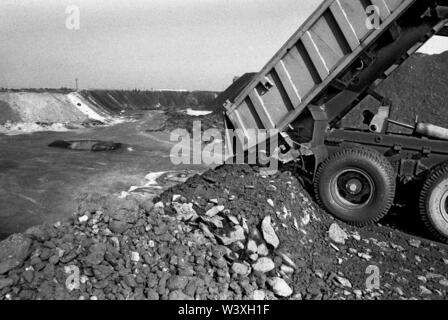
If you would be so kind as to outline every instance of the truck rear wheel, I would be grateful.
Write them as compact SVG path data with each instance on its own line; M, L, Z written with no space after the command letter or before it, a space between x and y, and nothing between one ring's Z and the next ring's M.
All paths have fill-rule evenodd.
M430 232L441 241L448 242L448 164L446 163L435 168L429 175L425 182L420 195L420 213L423 221Z
M367 148L352 148L342 150L332 155L318 168L315 179L315 193L318 201L321 206L336 217L348 223L358 226L365 226L378 221L388 213L393 203L395 197L396 179L395 172L390 162L382 154Z

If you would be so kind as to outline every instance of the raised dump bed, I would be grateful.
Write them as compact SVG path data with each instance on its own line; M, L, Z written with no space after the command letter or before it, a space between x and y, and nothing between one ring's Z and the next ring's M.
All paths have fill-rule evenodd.
M298 30L269 62L239 94L231 99L225 107L227 116L235 128L245 130L249 128L265 129L276 128L283 131L301 113L315 97L334 80L371 44L404 12L417 0L326 0ZM379 10L380 25L374 28L372 22L372 5L376 6Z
M244 76L221 95L226 111L226 127L241 130L235 135L240 142L235 144L229 129L227 139L235 156L257 154L259 163L263 163L264 141L269 140L270 149L276 146L275 139L287 149L294 149L303 174L314 186L315 196L322 207L340 219L358 226L363 226L380 220L387 214L400 193L395 190L406 190L406 202L411 192L418 192L410 198L418 198L420 211L424 223L437 238L448 241L448 129L422 123L402 124L390 118L391 102L374 91L375 86L385 79L435 34L447 36L448 0L326 0L319 7L258 74ZM370 110L363 110L365 129L341 128L341 119L368 96L378 102L379 108L376 114ZM398 125L413 131L407 134L389 131L389 124ZM259 129L263 134L254 137L251 129ZM302 152L303 146L310 150L306 158ZM263 129L274 129L267 135Z

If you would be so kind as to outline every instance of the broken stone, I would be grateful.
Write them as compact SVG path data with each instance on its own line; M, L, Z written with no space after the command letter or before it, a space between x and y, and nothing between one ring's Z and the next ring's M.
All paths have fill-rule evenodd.
M225 246L227 246L239 241L244 241L245 239L244 231L242 227L240 226L236 226L234 230L228 235L230 236L219 236L219 238ZM244 249L244 244L243 247Z
M362 297L362 291L360 290L354 290L353 292L355 295L357 299L361 299Z
M257 261L259 257L258 254L253 254L249 256L250 260L255 261Z
M240 224L237 218L234 216L229 215L229 216L226 217L235 225L239 225Z
M427 275L426 273L426 278L429 279L434 279L443 278L443 276L439 274L432 273L428 273Z
M258 249L256 242L253 240L249 240L247 245L247 249L249 253L257 253Z
M12 279L8 278L0 278L0 290L5 288L8 287L12 286L14 283L14 281Z
M291 258L286 253L280 252L279 255L282 259L284 263L291 267L295 269L297 269L297 266Z
M271 287L274 293L278 296L286 298L292 295L293 291L290 287L286 282L286 281L281 278L277 277L270 279L268 279L268 283Z
M151 212L154 207L154 204L152 200L150 199L149 199L142 201L142 203L140 205L141 208L147 213Z
M86 276L84 275L80 277L80 283L84 284L88 282L89 278Z
M84 223L88 221L89 220L89 216L88 215L84 215L80 217L79 216L78 220L80 223Z
M352 234L353 239L355 239L357 241L361 241L361 235L360 237L359 233L355 232Z
M12 269L22 265L25 260L29 255L29 251L32 241L28 238L21 234L15 234L0 242L0 274L4 274Z
M249 234L249 226L248 228L247 220L244 218L242 218L242 225L243 229L246 234Z
M345 245L346 240L349 238L347 234L337 223L333 223L330 227L329 232L329 236L332 241L338 244Z
M149 291L148 291L147 295L147 299L150 301L155 301L159 300L159 295L155 290L151 290Z
M391 247L396 250L400 252L405 250L404 249L402 246L397 245L393 243L391 243Z
M259 256L268 256L269 254L269 250L265 244L263 243L259 245L257 249L257 252Z
M222 218L218 216L213 216L215 217L209 218L203 217L202 219L206 222L211 224L215 227L219 229L221 229L223 228L223 224L222 220L223 220Z
M309 214L307 212L304 216L304 217L301 218L301 222L303 226L307 226L311 221L311 218Z
M280 269L280 270L286 274L293 274L294 272L294 268L284 265L282 265Z
M215 242L216 242L215 238L213 234L210 230L204 223L200 223L199 226L202 231L206 237L207 237L211 240Z
M164 210L165 206L163 202L159 202L155 204L154 203L153 211L154 209L154 213L162 215L164 214Z
M418 276L417 279L422 282L425 283L427 283L427 278L423 276Z
M234 263L231 268L233 272L239 275L243 276L247 276L250 272L250 267L242 263Z
M253 293L253 298L251 298L255 301L264 301L266 297L265 291L261 290L255 290Z
M276 249L279 246L280 242L273 227L272 228L271 218L272 217L268 216L263 219L262 224L262 230L263 236L266 242Z
M93 267L93 272L95 276L98 280L103 280L105 279L113 273L114 271L113 267L104 265L98 265ZM84 279L86 278L82 279L85 282L83 283L87 282L88 279Z
M409 245L416 248L420 248L420 247L422 243L420 240L412 239L409 240Z
M396 290L394 291L396 291L398 295L403 296L404 295L404 291L399 287L398 287L394 289Z
M212 218L223 211L226 208L223 206L216 206L212 208L206 212L206 216L210 217L211 218Z
M59 262L59 257L58 255L54 255L50 257L48 261L49 261L50 264L55 265Z
M272 271L275 267L275 265L273 261L269 258L260 258L256 263L252 265L252 267L255 271L263 273L266 273Z
M185 221L193 220L192 219L198 216L196 212L193 208L193 204L191 203L182 203L184 204L177 203L173 203L172 205L176 212L178 216L176 217L180 220Z
M34 277L34 271L31 269L27 269L29 270L25 270L22 274L22 277L29 283L31 283L33 281Z
M130 225L125 221L115 220L111 220L109 224L109 229L113 232L117 234L121 234L123 233L130 228Z
M337 282L343 286L348 288L352 288L352 285L348 279L338 276L334 277L336 278Z
M246 249L245 248L245 247L242 241L238 241L234 243L234 245L236 249L235 250L237 251Z
M104 256L106 251L106 246L103 244L97 244L90 247L90 253L85 259L86 262L91 265L98 265L104 260Z
M432 291L431 291L427 288L424 286L420 286L421 294L424 295L431 295L432 293Z
M316 270L315 272L316 276L320 278L321 279L325 278L324 277L324 272L321 270Z
M169 278L166 284L167 288L171 291L178 290L182 290L187 286L189 279L188 277L182 276L173 276Z
M193 298L189 297L181 291L179 290L178 290L171 292L169 295L169 300L176 301L193 300Z
M373 257L369 255L364 253L358 253L358 256L363 259L367 261L370 261L372 258Z
M441 285L445 287L448 287L448 280L446 279L442 279L444 280L440 280L439 283Z
M131 260L134 262L139 262L140 260L140 256L138 252L131 252Z

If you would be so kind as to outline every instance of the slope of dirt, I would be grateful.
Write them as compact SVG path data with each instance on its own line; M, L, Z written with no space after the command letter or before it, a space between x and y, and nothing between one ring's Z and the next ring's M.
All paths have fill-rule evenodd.
M211 129L219 129L222 133L224 129L223 120L223 115L220 113L213 113L208 115L202 116L191 116L187 114L183 111L172 110L166 112L167 120L163 129L166 131L171 132L177 129L183 129L187 130L190 134L193 133L193 125L196 120L196 122L200 121L201 127L201 132Z
M250 166L223 166L200 175L196 176L162 194L155 205L149 202L139 203L132 199L121 200L110 198L95 199L82 205L71 221L50 226L35 227L20 235L15 235L0 243L0 298L8 299L222 299L447 299L448 255L446 246L410 237L380 226L357 230L335 221L318 209L296 178L285 168L274 176L266 177ZM378 272L378 281L370 281L370 271Z
M82 96L93 104L103 108L113 113L120 113L122 110L127 111L131 110L178 109L184 109L190 107L197 109L214 110L214 100L216 97L216 92L200 91L195 91L191 92L185 91L143 91L135 90L131 91L119 90L87 90L81 92Z
M158 110L169 113L174 119L167 124L168 130L175 128L181 128L185 125L190 126L194 117L190 118L183 110L214 111L214 101L216 94L212 92L200 91L191 92L183 91L114 91L102 90L75 92L69 92L54 90L45 91L37 90L2 90L0 94L0 133L11 134L22 134L43 131L64 131L99 125L108 125L118 123L130 118L137 119L144 117L148 110ZM219 126L218 120L209 121L209 117L200 117L207 127Z
M34 122L59 123L72 122L82 122L87 120L88 116L73 106L67 95L56 93L31 93L25 92L15 93L5 92L0 94L0 101L2 101L1 110L2 114L4 108L14 111L18 116L11 119L3 119L4 122L9 121L29 123Z
M437 55L416 54L411 57L394 73L377 88L378 92L392 101L393 109L391 117L396 120L411 124L413 124L416 115L419 115L421 121L432 123L444 127L448 127L448 109L445 104L448 98L446 87L448 87L448 52ZM362 123L362 111L369 108L376 112L374 104L367 100L358 108L351 112L345 120L344 125L348 126L357 127ZM400 128L393 128L397 130Z

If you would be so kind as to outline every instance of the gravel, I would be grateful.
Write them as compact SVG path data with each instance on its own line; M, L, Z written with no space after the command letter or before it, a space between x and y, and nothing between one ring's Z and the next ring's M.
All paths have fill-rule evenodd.
M342 299L446 299L448 279L446 263L448 258L446 245L412 237L379 225L357 229L337 221L320 210L288 168L283 168L276 176L265 177L254 168L247 166L222 166L170 189L158 197L153 204L142 204L132 198L104 200L101 207L85 205L68 222L33 227L23 234L14 235L0 243L0 299L157 300L211 300ZM379 286L372 288L365 283L375 283L376 269L379 273Z

